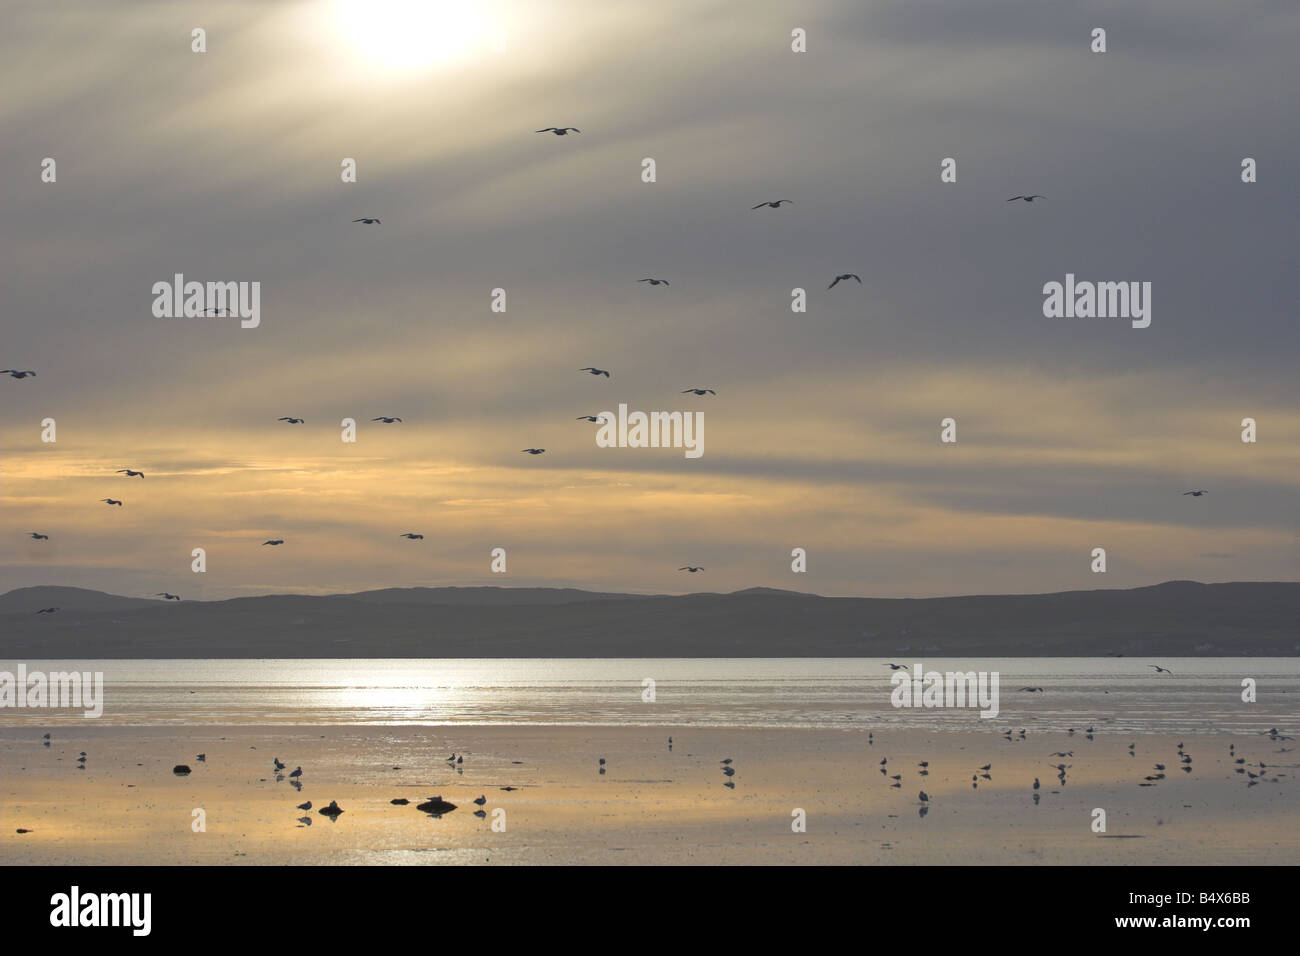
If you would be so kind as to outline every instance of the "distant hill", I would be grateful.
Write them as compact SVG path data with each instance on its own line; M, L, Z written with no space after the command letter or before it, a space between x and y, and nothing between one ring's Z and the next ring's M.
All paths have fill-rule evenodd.
M901 663L938 656L1293 656L1300 652L1300 582L1203 584L1182 581L1135 589L916 599L837 598L760 588L727 594L635 595L538 588L410 588L327 596L277 595L204 602L135 599L74 588L23 588L0 596L0 657L12 659L64 658L337 657L895 657ZM60 606L57 614L35 615L36 609Z

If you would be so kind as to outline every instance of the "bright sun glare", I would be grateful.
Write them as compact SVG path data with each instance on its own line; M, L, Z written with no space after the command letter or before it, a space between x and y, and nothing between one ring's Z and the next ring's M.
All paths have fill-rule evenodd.
M340 31L356 52L374 66L406 71L424 69L446 64L488 49L491 40L482 11L483 0L335 0Z

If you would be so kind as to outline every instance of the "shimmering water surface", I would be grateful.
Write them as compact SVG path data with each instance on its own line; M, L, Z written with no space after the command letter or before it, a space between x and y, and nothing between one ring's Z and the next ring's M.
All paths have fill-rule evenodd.
M1160 660L1090 658L924 659L925 671L988 671L1000 674L1000 714L995 720L981 719L976 709L895 708L891 704L891 671L883 659L601 659L24 661L28 670L104 672L104 713L96 723L113 726L204 725L454 725L458 724L638 726L699 725L722 727L919 728L965 730L1030 727L1043 732L1095 726L1141 733L1260 732L1272 727L1291 728L1300 707L1300 658L1201 658ZM65 723L84 721L80 710L27 710L0 708L0 725ZM1258 703L1242 702L1243 679L1257 681ZM645 700L647 679L653 680L654 701ZM1157 662L1174 673L1159 674L1148 664ZM18 662L6 661L0 669L16 673ZM1022 686L1043 687L1042 693L1023 693Z

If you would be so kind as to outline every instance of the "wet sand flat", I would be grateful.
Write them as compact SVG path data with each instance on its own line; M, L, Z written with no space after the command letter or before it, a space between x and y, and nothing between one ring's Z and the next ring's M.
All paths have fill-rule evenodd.
M1042 733L1008 741L998 732L887 731L869 740L866 730L542 726L334 727L106 727L55 733L48 749L30 727L0 729L0 864L564 864L1106 864L1293 864L1300 862L1294 753L1278 753L1294 744L1255 735L1186 736ZM300 792L272 772L274 757L304 770ZM415 809L429 796L441 796L459 808L437 819ZM315 812L333 799L346 811L335 822ZM1107 811L1107 833L1092 832L1094 807ZM1140 787L1157 762L1165 765L1165 779ZM722 759L732 758L734 790L725 788ZM796 808L806 812L807 832L791 831ZM1179 742L1193 759L1191 773L1180 771ZM192 831L195 809L204 810L206 832ZM484 819L473 816L478 795L487 796ZM453 752L465 756L459 772L444 759ZM178 762L194 769L186 778L171 773ZM1068 765L1065 785L1056 778L1058 763ZM971 778L991 763L990 780ZM77 770L77 755L87 751L86 770ZM491 824L504 810L504 833ZM923 817L920 790L931 798ZM294 809L311 799L311 812Z

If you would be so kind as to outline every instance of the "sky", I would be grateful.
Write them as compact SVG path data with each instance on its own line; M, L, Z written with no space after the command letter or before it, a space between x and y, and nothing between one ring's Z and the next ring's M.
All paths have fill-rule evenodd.
M0 377L0 590L46 583L189 598L438 585L563 586L642 593L777 587L831 595L900 597L1132 587L1172 580L1300 580L1295 219L1300 132L1294 116L1300 8L1293 3L858 0L685 2L102 2L0 0L0 365L38 374ZM590 416L619 407L704 413L704 450L597 447ZM198 282L260 282L260 325L243 329L237 317L155 317L153 286L178 273ZM1046 318L1043 285L1081 280L1151 282L1151 326L1114 318ZM340 440L345 417L359 421L356 443ZM491 572L492 549L505 548L507 573ZM955 419L957 442L940 442L942 419ZM1242 183L1242 158L1256 160L1257 182ZM1257 442L1240 440L1245 417L1257 421ZM207 571L191 571L192 549L206 550ZM806 289L806 312L792 312L792 289ZM794 548L806 550L807 572L792 571Z

